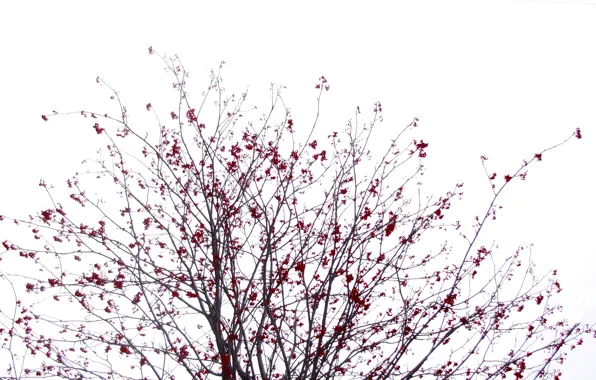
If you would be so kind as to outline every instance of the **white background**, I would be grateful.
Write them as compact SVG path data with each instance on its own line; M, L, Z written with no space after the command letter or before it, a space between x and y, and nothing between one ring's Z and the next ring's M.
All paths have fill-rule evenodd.
M89 122L76 118L59 118L45 124L39 115L59 111L106 108L108 93L94 83L97 74L120 91L132 117L146 111L143 105L176 96L158 58L147 55L150 44L160 53L179 54L196 83L204 83L221 60L228 62L223 74L227 88L240 92L250 85L249 104L268 106L265 95L271 81L288 86L285 98L298 123L310 123L316 95L313 86L319 76L326 75L332 87L324 99L320 129L341 130L357 105L368 111L377 99L383 103L385 122L379 127L394 132L419 116L423 140L429 143L425 189L439 196L459 180L464 182L465 201L457 204L462 224L470 226L474 215L482 213L491 193L478 156L489 155L488 168L501 176L514 172L525 158L566 138L579 126L584 136L544 155L544 160L530 168L527 182L514 182L500 201L505 207L483 237L488 244L495 238L505 255L521 243L534 243L533 255L540 273L557 268L564 291L563 303L567 318L596 322L596 252L592 237L596 233L594 191L596 139L596 5L587 1L561 2L497 0L383 1L212 1L136 1L4 1L0 7L0 214L24 216L47 204L38 179L60 185L80 167L82 158L95 158L96 135ZM596 342L591 338L568 361L563 375L570 379L592 379L596 370ZM0 241L9 238L0 223Z

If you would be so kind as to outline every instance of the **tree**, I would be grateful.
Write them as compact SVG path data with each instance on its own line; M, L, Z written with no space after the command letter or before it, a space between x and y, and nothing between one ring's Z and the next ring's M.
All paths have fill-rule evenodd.
M553 270L547 277L535 274L527 245L508 255L493 255L495 247L480 244L479 235L489 220L496 218L498 197L512 180L525 179L528 167L560 143L533 156L511 175L487 174L495 197L469 230L451 216L451 202L463 195L461 182L437 199L422 197L419 184L428 143L408 136L419 126L416 118L393 138L384 152L369 150L370 137L382 118L382 104L374 104L371 123L360 124L360 107L343 132L333 132L321 141L316 140L321 96L331 88L324 76L318 79L317 113L303 143L296 142L306 128L296 124L283 102L281 88L272 85L272 105L255 121L244 107L247 94L228 96L222 87L220 71L213 72L201 102L192 103L186 89L187 72L178 58L169 59L148 49L163 60L173 77L179 104L164 124L150 102L145 109L154 113L160 130L155 140L132 126L118 93L98 77L97 82L109 89L118 108L118 117L89 110L78 112L108 144L109 157L93 161L97 168L66 180L70 200L56 201L52 186L40 181L52 204L29 219L0 217L26 227L35 238L26 246L9 239L4 240L2 277L8 290L11 285L17 302L13 311L2 310L3 349L11 352L7 375L14 378L47 377L115 379L218 378L228 379L413 378L557 378L568 350L575 348L594 327L555 319L560 309L551 298L562 289ZM445 233L454 233L457 250L447 243L421 244ZM208 121L205 114L212 99L216 111ZM97 188L101 195L91 197L89 189ZM582 136L578 128L567 140ZM63 113L41 116L46 121Z

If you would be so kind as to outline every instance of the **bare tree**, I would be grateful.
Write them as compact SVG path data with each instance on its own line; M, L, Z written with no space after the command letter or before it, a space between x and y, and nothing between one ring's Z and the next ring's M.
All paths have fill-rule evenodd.
M174 78L179 107L166 112L168 122L160 122L162 113L147 103L146 110L154 113L160 130L156 138L132 127L118 93L97 77L97 82L110 89L118 108L118 117L89 110L78 112L108 144L109 157L94 160L94 168L67 181L70 200L57 201L51 186L41 181L52 205L28 219L0 218L28 227L34 238L27 247L12 240L4 240L2 276L7 290L12 286L16 308L2 308L2 348L11 352L7 375L13 378L171 379L176 378L270 379L549 378L557 378L568 350L582 343L583 336L593 332L592 327L559 320L551 297L561 289L554 270L547 277L535 274L528 245L513 252L494 255L495 247L480 244L479 236L488 220L496 218L498 196L512 180L525 179L528 166L553 147L538 153L509 175L487 174L494 198L468 231L451 214L451 201L462 196L461 183L437 199L422 196L419 182L428 143L408 136L416 131L418 118L387 141L387 150L369 149L370 138L382 119L382 104L375 103L370 122L361 124L359 106L344 131L333 132L318 141L317 123L322 95L330 88L324 76L317 82L317 112L310 127L295 122L282 100L281 87L271 87L272 103L267 112L252 120L254 111L245 106L246 95L227 95L222 86L220 71L213 72L201 102L191 103L186 88L187 72L179 60L160 56L150 48L150 53L161 58ZM92 197L87 189L96 188L101 194ZM213 103L216 114L204 116ZM444 240L450 232L456 247ZM581 136L579 129L564 141Z

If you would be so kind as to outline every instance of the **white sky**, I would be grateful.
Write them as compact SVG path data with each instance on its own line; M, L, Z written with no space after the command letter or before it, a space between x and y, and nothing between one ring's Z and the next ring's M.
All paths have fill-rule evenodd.
M223 74L228 87L240 93L248 84L255 95L248 103L267 106L266 92L271 81L288 86L285 98L299 121L310 122L315 98L313 86L319 76L326 75L332 87L324 99L321 128L340 130L357 105L368 110L376 100L382 101L385 119L381 127L395 130L419 116L423 130L418 131L429 144L426 179L427 192L442 193L460 179L465 183L461 212L463 225L471 225L471 216L483 212L491 193L478 156L489 155L489 168L501 176L516 170L523 159L564 139L580 126L583 136L544 156L544 161L531 168L526 183L515 183L500 201L505 206L497 223L483 235L488 244L495 238L503 251L524 243L535 243L533 254L540 273L557 267L564 290L563 302L568 318L596 321L596 249L591 241L595 231L594 172L596 145L596 0L561 2L497 0L383 1L212 1L104 1L99 2L65 1L3 1L0 6L0 182L0 213L21 216L34 212L47 201L38 185L40 177L59 185L77 170L82 159L95 156L93 129L80 119L61 118L45 124L39 116L52 110L67 111L105 105L106 92L95 84L97 74L121 92L132 116L142 112L149 101L156 106L169 85L158 59L147 54L150 44L161 53L178 54L196 81L206 80L209 70L223 60L229 62ZM596 343L591 339L567 361L565 376L570 379L591 379L596 371Z

